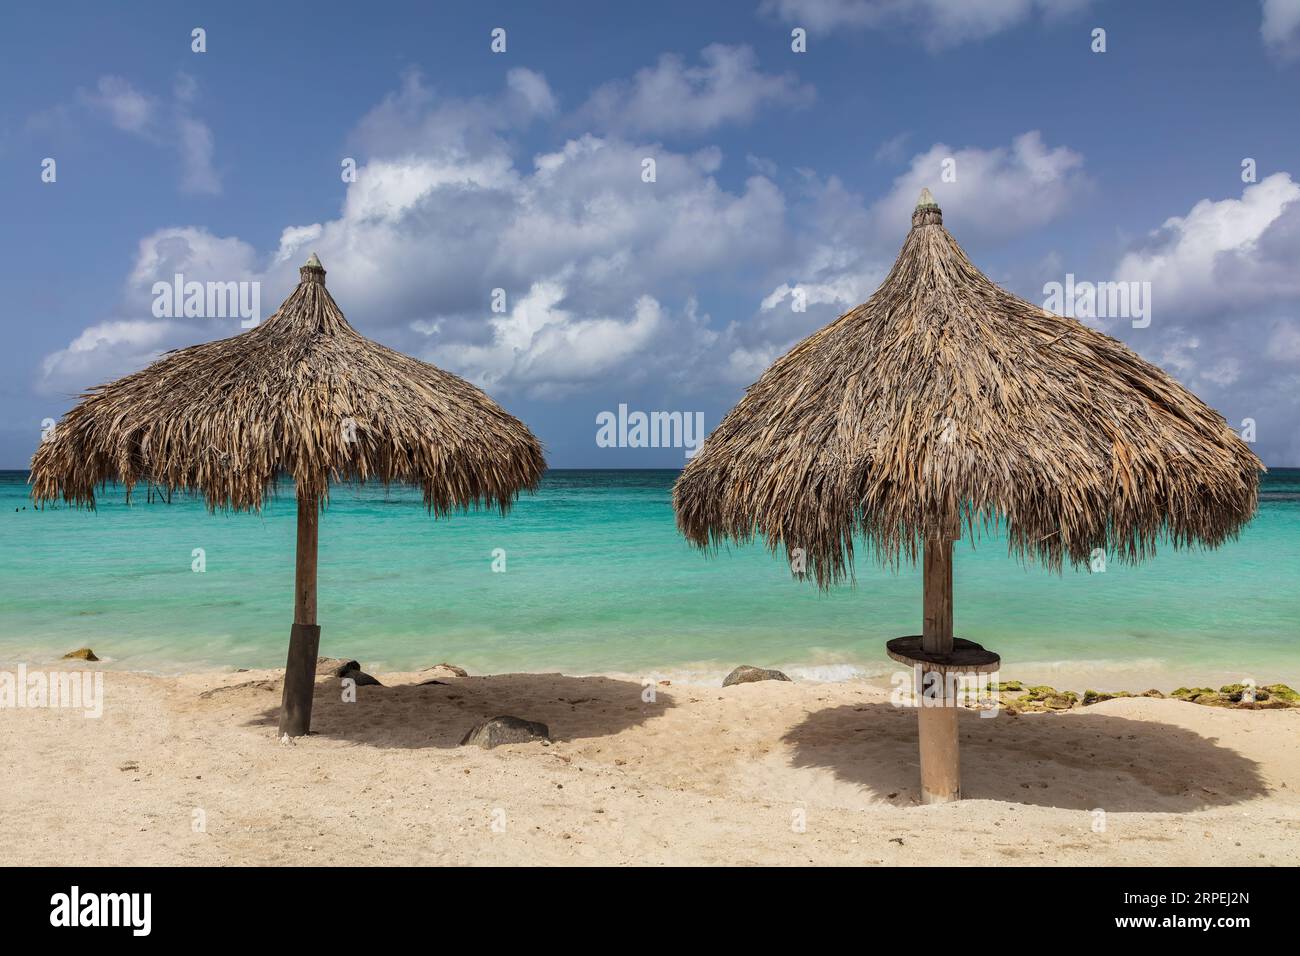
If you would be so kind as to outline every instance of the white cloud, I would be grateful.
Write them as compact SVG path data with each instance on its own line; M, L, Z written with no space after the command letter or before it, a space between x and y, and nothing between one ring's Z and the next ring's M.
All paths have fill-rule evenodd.
M42 361L36 385L37 391L43 394L77 393L100 376L116 377L138 369L152 362L169 346L165 343L177 331L171 322L135 320L131 321L109 321L86 328L66 347L48 355Z
M913 29L928 49L939 50L968 41L984 39L1014 27L1038 14L1050 19L1065 16L1085 8L1091 0L764 0L760 9L794 26L802 26L816 34L826 34L841 28L857 28L891 30L903 26Z
M515 68L507 72L507 89L521 100L525 109L529 114L540 117L552 116L558 109L557 102L544 77L540 74L525 68Z
M434 357L456 367L469 369L476 383L495 390L523 387L536 395L557 396L583 383L598 380L642 350L664 327L662 308L650 295L639 297L629 319L579 317L561 306L568 292L562 280L552 279L534 284L506 315L494 316L488 321L493 334L487 344L451 344L434 347Z
M889 194L872 206L877 225L892 236L910 224L910 217L922 187L929 187L943 210L946 224L957 225L963 237L1005 237L1034 229L1058 217L1088 184L1082 172L1083 156L1065 146L1047 147L1038 131L1030 131L1015 137L1008 147L955 149L940 143L913 157L908 170L896 178ZM955 181L943 182L944 168L954 169Z
M242 281L256 279L259 273L256 253L252 246L236 238L215 236L206 230L196 227L168 227L154 232L139 242L135 262L126 284L125 300L133 307L144 311L152 296L152 284L157 281L172 281L174 274L181 273L190 281Z
M172 283L179 272L186 281L256 281L261 277L253 247L236 238L218 237L197 227L170 227L156 231L140 241L134 263L124 285L118 316L87 328L66 347L44 356L34 385L40 393L78 392L86 387L145 366L165 350L240 332L239 319L159 320L152 316L154 282Z
M1289 59L1300 56L1300 0L1262 0L1262 10L1261 35L1266 46L1270 51L1284 59Z
M1115 278L1126 281L1151 281L1155 307L1165 312L1205 314L1274 302L1280 298L1300 296L1300 274L1294 266L1300 251L1300 185L1283 171L1244 188L1241 199L1201 200L1184 216L1171 217L1138 248L1127 253L1116 266Z
M1248 416L1256 421L1258 442L1255 451L1269 463L1294 464L1300 461L1300 280L1294 264L1300 260L1300 186L1285 171L1245 187L1240 198L1199 200L1183 215L1171 217L1116 263L1115 280L1151 282L1151 325L1144 329L1130 329L1125 322L1099 323L1167 370L1225 416L1235 428Z
M657 135L705 132L726 124L751 120L762 106L773 103L795 106L808 105L815 95L812 86L800 84L794 74L768 74L760 71L752 48L712 44L700 53L701 66L689 66L676 54L664 54L655 66L639 70L630 81L614 81L597 88L578 115L604 129L625 133Z

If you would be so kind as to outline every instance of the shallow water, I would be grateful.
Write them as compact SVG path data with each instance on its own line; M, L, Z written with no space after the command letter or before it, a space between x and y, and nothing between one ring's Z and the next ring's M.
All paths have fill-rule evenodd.
M320 525L319 609L323 654L355 657L378 669L412 668L446 660L480 673L515 670L716 676L742 661L832 680L887 673L884 640L920 630L921 575L912 568L895 574L861 562L856 585L825 594L791 578L784 562L757 545L705 556L689 548L676 531L670 498L674 471L550 471L537 495L523 498L507 518L487 512L434 520L423 511L418 490L338 487ZM282 666L291 619L295 509L292 494L282 495L262 514L209 514L199 500L124 504L121 489L108 488L95 512L31 507L24 472L0 472L0 660L46 660L85 644L118 666L152 670ZM1212 552L1165 550L1140 569L1110 563L1105 573L1050 573L1016 563L996 535L955 550L955 631L1003 654L1003 675L1086 674L1095 687L1253 678L1300 684L1300 557L1296 549L1300 502L1300 469L1278 469L1265 476L1259 513L1238 540ZM493 572L494 549L504 549L506 571ZM195 548L203 548L206 571L192 571Z

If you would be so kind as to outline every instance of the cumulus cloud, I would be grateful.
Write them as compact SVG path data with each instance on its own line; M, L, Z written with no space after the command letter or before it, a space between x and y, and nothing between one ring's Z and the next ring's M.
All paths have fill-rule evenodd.
M154 360L171 346L166 343L178 332L172 323L141 320L102 322L86 329L64 348L47 355L42 361L38 375L37 390L43 394L75 394L100 376L117 377L145 366Z
M1002 238L1034 229L1056 218L1088 184L1083 172L1084 157L1065 146L1047 147L1039 131L1029 131L1014 138L1009 146L986 149L975 147L956 149L940 143L913 157L907 171L895 179L891 192L872 207L879 228L892 233L908 221L922 187L930 187L948 223L959 223L962 236ZM951 168L955 180L944 182L944 171Z
M1300 274L1294 266L1300 258L1300 186L1286 172L1279 172L1245 188L1240 199L1199 200L1186 215L1169 218L1137 247L1125 254L1115 269L1116 278L1128 281L1150 281L1161 311L1210 316L1228 309L1259 306L1285 298L1300 297Z
M738 188L723 188L715 177L724 159L715 147L681 153L656 145L657 182L642 181L642 162L650 147L615 136L582 135L528 160L516 159L509 132L548 114L554 102L542 76L514 70L499 94L469 101L442 96L413 74L360 121L352 138L360 162L336 218L283 228L277 248L262 258L244 241L191 228L161 230L143 240L124 295L123 319L147 315L149 287L179 271L198 281L260 280L267 313L294 285L297 265L313 250L325 261L331 290L359 329L481 382L500 394L558 395L599 377L622 382L653 369L681 383L695 351L715 335L693 301L694 285L715 275L766 269L783 254L785 208L781 191L768 177L754 173ZM46 379L95 378L89 363L62 352L50 357ZM211 327L197 321L170 324L165 333L167 346L213 336ZM507 312L491 312L493 289L505 292Z
M664 327L662 308L655 299L645 294L636 301L631 318L579 317L561 305L567 297L567 287L561 279L549 279L534 284L505 315L491 317L492 336L485 345L453 343L435 347L435 352L445 363L468 370L478 385L498 389L522 386L541 396L562 394L582 384L601 379L646 347Z
M700 53L700 65L688 65L676 54L663 54L656 65L639 70L630 80L611 82L596 89L578 116L608 131L656 136L680 133L702 133L728 123L743 122L752 119L761 107L772 103L796 107L809 104L815 96L812 86L799 83L792 73L774 74L762 72L751 47L711 44Z
M94 91L78 91L78 101L93 114L103 117L115 127L162 148L174 151L180 160L182 192L215 195L221 193L221 179L213 165L214 141L210 126L194 115L192 108L198 93L197 81L190 75L182 73L176 77L170 99L166 101L137 89L123 77L109 74L100 78Z
M1091 0L763 0L760 10L794 26L801 26L816 34L825 34L840 29L896 29L901 26L911 28L928 48L939 51L968 41L981 40L1017 26L1038 14L1049 19L1062 17L1085 8Z
M1112 334L1121 335L1145 357L1163 366L1240 428L1246 417L1256 420L1257 451L1268 462L1293 464L1300 461L1300 281L1294 263L1300 260L1300 186L1285 171L1245 187L1240 198L1202 199L1185 214L1171 217L1120 258L1113 273L1116 281L1151 282L1151 325L1144 329L1127 329L1122 321L1096 322Z
M1284 59L1292 59L1300 56L1300 0L1262 0L1262 9L1261 36L1267 48L1273 53Z

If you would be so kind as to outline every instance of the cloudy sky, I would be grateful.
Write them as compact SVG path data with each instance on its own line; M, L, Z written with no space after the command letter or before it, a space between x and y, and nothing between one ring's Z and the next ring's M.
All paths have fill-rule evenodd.
M0 467L26 467L45 418L58 418L83 388L141 367L169 348L238 333L239 319L154 317L152 285L172 279L259 282L265 316L293 289L298 264L317 251L336 300L361 333L470 377L535 429L555 467L681 467L681 450L597 448L596 415L616 408L702 412L710 429L770 362L811 331L867 298L890 267L921 186L934 190L950 230L989 276L1036 303L1049 282L1150 282L1150 324L1138 328L1125 316L1089 319L1194 389L1236 426L1255 420L1256 449L1269 465L1300 465L1300 0L783 0L674 4L647 4L130 4L23 4L9 9L0 71L0 299L4 304L0 388ZM806 53L792 50L793 29L806 30ZM505 29L505 52L491 50L493 29ZM206 52L193 51L193 29L205 30ZM505 311L492 311L493 289L504 290ZM55 159L55 182L43 181L44 160Z

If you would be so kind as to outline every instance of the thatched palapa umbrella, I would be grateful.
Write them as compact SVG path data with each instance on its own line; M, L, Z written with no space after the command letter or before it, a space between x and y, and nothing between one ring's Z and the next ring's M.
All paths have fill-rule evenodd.
M300 271L300 283L269 320L240 335L170 352L148 368L92 390L58 424L33 457L30 481L36 503L59 499L94 508L96 486L117 479L129 490L139 482L169 495L175 491L202 495L210 509L259 510L281 475L293 478L298 502L294 618L287 661L279 729L283 735L308 733L319 636L316 593L318 513L327 501L330 480L396 482L422 486L425 507L438 516L469 507L498 507L504 514L522 489L535 489L545 466L540 444L528 428L474 386L452 374L368 340L351 327L325 287L325 270L314 253Z
M708 548L761 535L769 546L806 559L808 572L824 589L852 574L855 535L861 536L879 561L889 566L924 555L923 634L889 641L888 654L924 674L996 670L999 656L952 634L952 541L994 525L1004 526L1012 554L1059 571L1064 562L1085 566L1097 548L1133 564L1153 554L1158 541L1213 547L1234 536L1255 511L1261 462L1220 415L1123 344L1073 319L1055 315L1000 288L978 270L944 227L941 212L925 189L898 259L873 297L806 339L773 364L727 415L677 480L673 495L679 528L694 544ZM960 798L955 706L918 709L923 800L941 802Z

